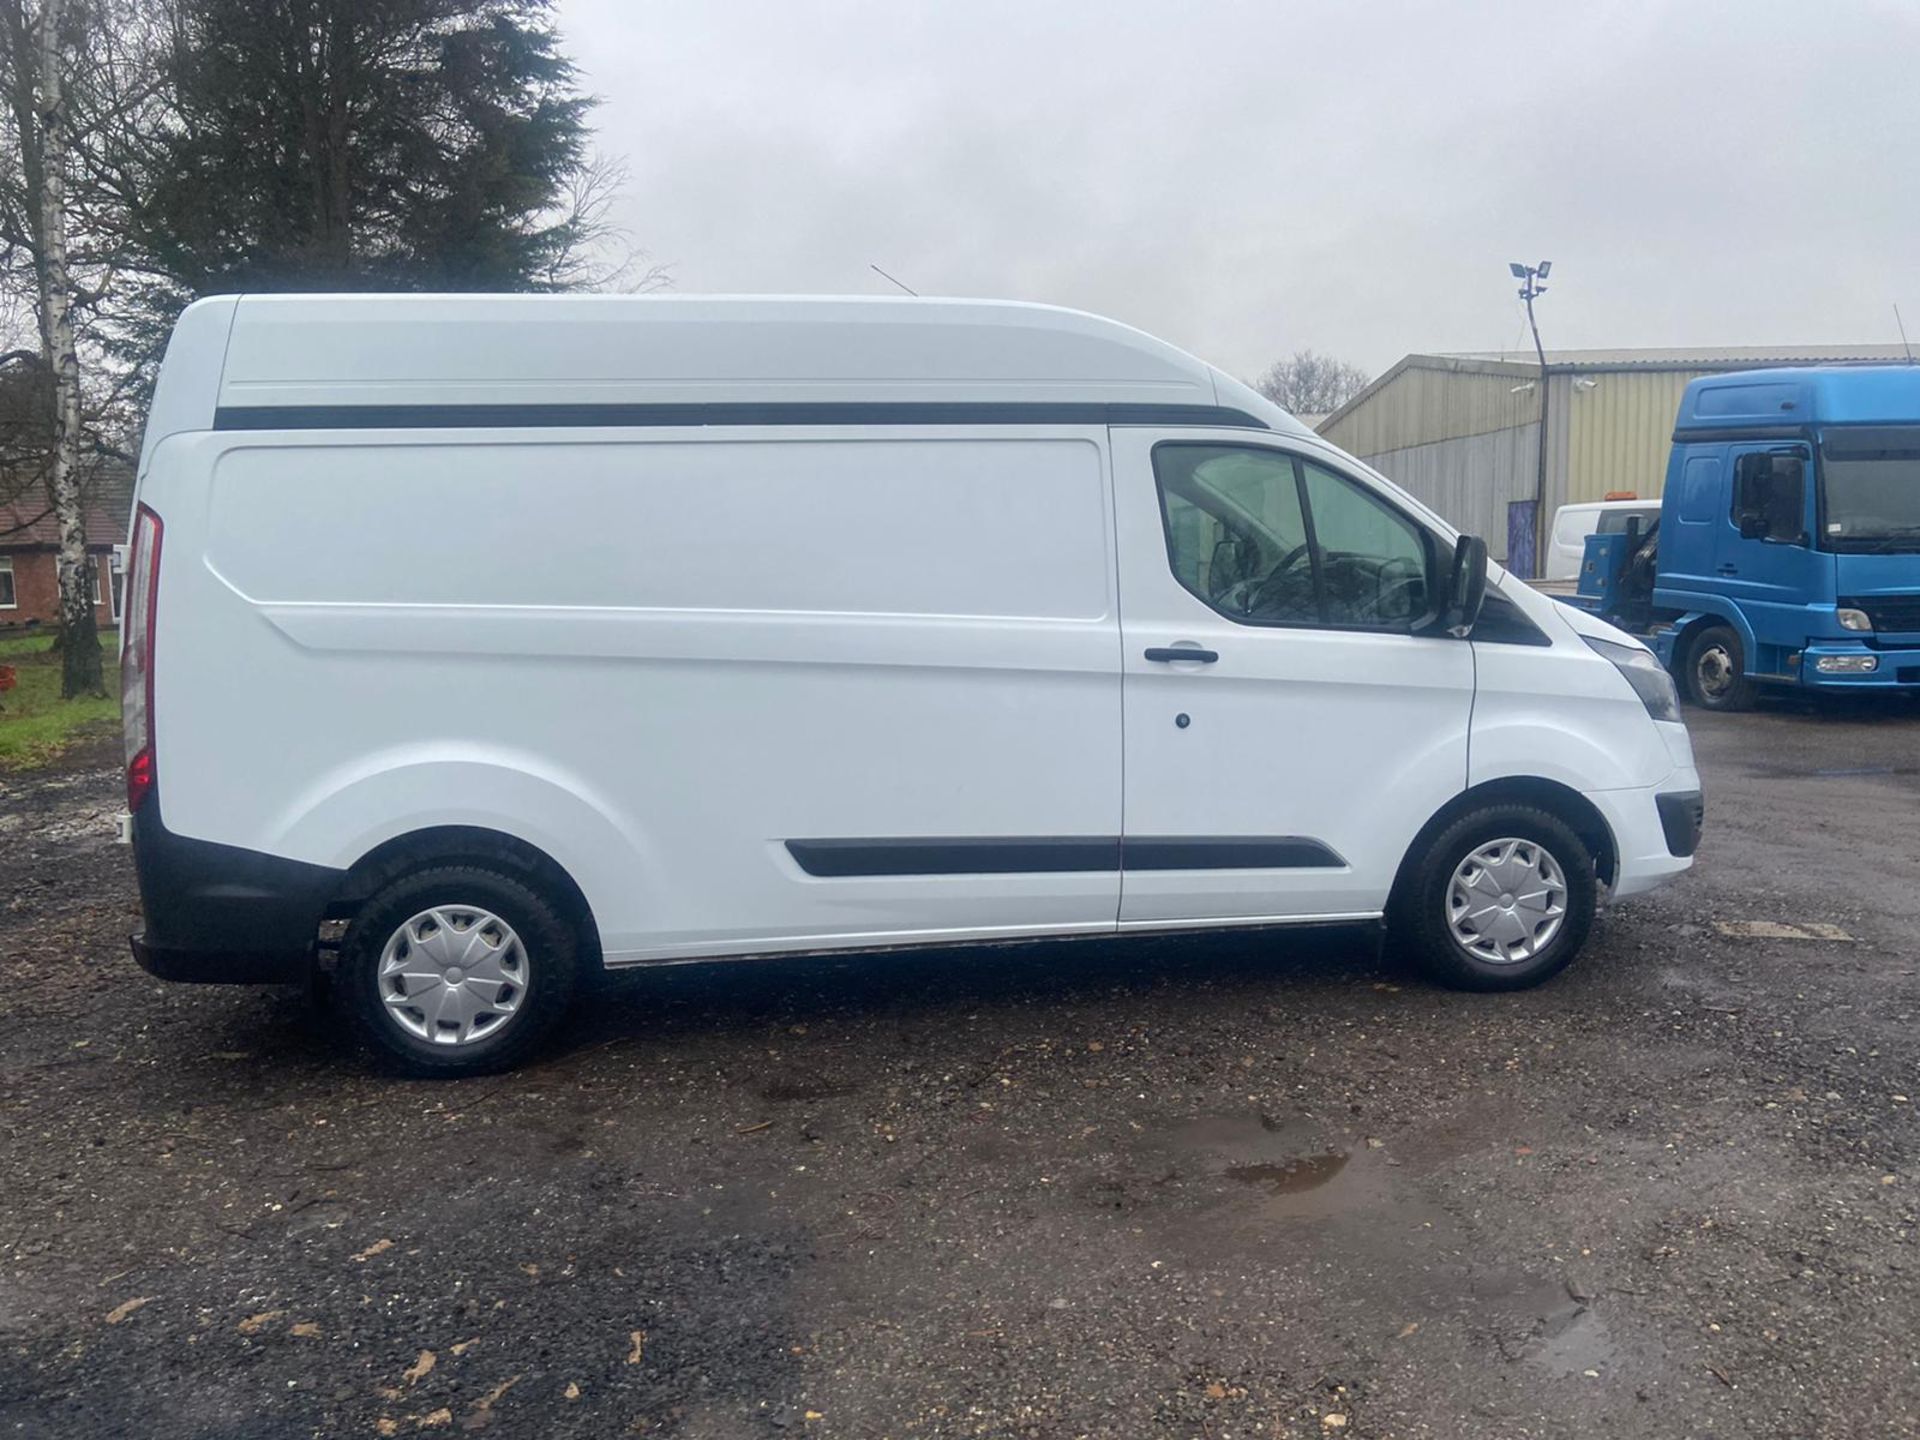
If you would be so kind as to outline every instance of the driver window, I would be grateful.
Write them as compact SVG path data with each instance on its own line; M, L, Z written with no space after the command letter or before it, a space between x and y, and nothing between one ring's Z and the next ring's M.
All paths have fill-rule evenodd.
M1788 451L1742 454L1735 463L1735 491L1733 520L1743 537L1792 544L1800 544L1805 532L1805 461L1801 455Z
M1275 451L1220 446L1173 444L1156 447L1154 457L1173 572L1184 588L1231 618L1276 624L1311 624L1320 622L1311 555L1293 458Z
M1311 463L1303 462L1304 482L1318 552L1327 624L1346 626L1397 628L1407 626L1427 613L1427 551L1421 534L1411 522L1360 487Z
M1256 624L1336 626L1404 631L1429 612L1429 548L1419 527L1369 491L1331 471L1277 450L1174 442L1157 446L1153 453L1173 574L1186 589L1228 618Z

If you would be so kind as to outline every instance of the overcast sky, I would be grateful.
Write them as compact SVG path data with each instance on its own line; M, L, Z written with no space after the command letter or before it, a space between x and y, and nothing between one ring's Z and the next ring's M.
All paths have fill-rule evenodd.
M1548 347L1895 341L1894 301L1920 340L1920 0L1687 0L1392 3L1388 0L958 0L853 4L815 0L558 0L560 26L600 105L600 145L633 166L621 219L683 292L884 292L875 262L921 293L1026 298L1090 309L1139 325L1244 376L1303 346L1381 370L1409 350L1504 350L1526 342L1506 261L1551 259L1556 267L1539 311Z

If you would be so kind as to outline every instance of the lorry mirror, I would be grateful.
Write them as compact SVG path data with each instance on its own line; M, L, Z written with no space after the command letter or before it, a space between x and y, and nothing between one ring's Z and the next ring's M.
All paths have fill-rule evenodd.
M1487 582L1488 554L1486 542L1478 536L1461 535L1456 542L1447 592L1447 603L1443 619L1447 633L1461 639L1470 636L1484 603Z
M1765 538L1768 532L1768 523L1764 514L1756 511L1743 511L1739 518L1738 530L1741 538L1750 540Z

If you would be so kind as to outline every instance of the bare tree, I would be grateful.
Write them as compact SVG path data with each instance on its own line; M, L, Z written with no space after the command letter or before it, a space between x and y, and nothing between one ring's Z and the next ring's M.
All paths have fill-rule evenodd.
M78 26L84 23L65 0L0 0L0 82L4 82L17 160L25 233L20 237L30 255L35 278L41 353L51 378L52 424L45 482L59 534L60 638L63 660L63 697L106 693L91 591L81 479L81 377L74 323L74 281L69 267L67 185L73 149L72 117L66 83Z
M1297 415L1323 415L1334 410L1365 388L1371 377L1364 369L1304 348L1286 359L1275 362L1253 382L1254 388L1285 410Z
M613 208L630 177L630 168L624 157L595 155L570 177L563 203L558 209L557 227L559 241L540 279L547 290L646 293L670 287L671 277L666 267L653 263L626 228L613 219Z

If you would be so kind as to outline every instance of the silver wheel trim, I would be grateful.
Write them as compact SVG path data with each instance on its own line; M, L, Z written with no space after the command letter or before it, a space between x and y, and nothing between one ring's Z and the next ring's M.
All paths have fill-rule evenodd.
M1446 894L1447 923L1454 940L1474 958L1496 965L1516 964L1531 959L1552 942L1564 924L1569 891L1561 866L1543 846L1532 840L1509 837L1478 845L1457 865Z
M1736 676L1731 653L1724 644L1715 644L1701 649L1695 657L1695 675L1702 694L1715 699L1723 697L1732 689Z
M422 911L401 924L385 943L377 969L377 987L389 1020L417 1039L452 1046L474 1043L500 1032L509 1024L526 996L530 968L525 948L511 926L487 910L472 906L446 905Z

